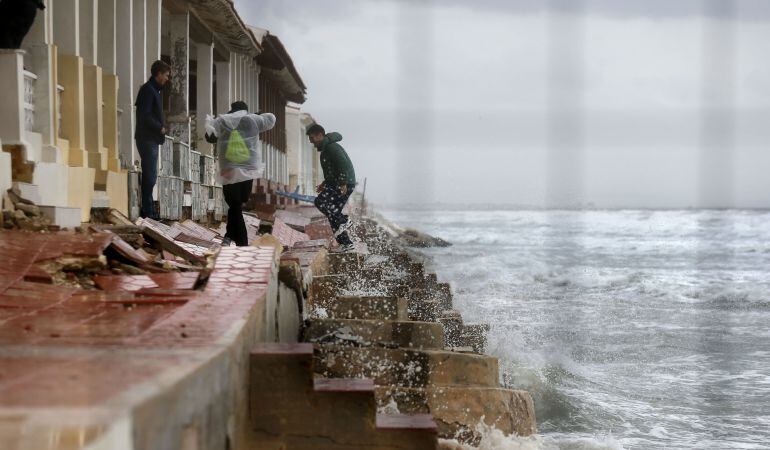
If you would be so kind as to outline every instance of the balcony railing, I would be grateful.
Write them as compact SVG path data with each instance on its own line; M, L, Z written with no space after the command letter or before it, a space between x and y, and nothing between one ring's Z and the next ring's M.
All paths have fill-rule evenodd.
M24 114L25 130L30 131L34 130L35 123L34 119L35 109L35 85L38 77L33 73L26 70L24 72Z
M164 142L159 149L157 190L160 216L164 219L175 220L182 219L185 215L184 209L185 205L190 206L189 217L195 220L203 220L210 212L218 219L226 212L223 199L222 187L216 183L216 174L218 162L214 157L202 154L191 149L189 144L178 142L171 136L167 136ZM187 203L184 196L189 196Z

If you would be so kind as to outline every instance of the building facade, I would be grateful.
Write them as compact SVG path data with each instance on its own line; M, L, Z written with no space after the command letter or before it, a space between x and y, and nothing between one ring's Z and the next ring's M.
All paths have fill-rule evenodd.
M288 146L287 150L289 162L289 188L298 189L299 193L306 195L315 195L315 188L322 180L322 174L319 179L320 167L319 153L308 139L306 131L309 126L316 122L310 114L302 112L297 105L290 104L286 107Z
M0 77L9 84L0 91L0 141L4 150L0 156L0 188L6 189L14 182L38 203L89 220L91 207L113 207L133 217L138 213L138 154L132 137L135 125L134 102L139 87L149 79L149 66L159 58L172 66L172 80L162 93L168 133L167 142L161 147L157 198L163 218L176 219L183 215L198 219L224 214L221 189L215 182L216 155L203 138L206 115L227 112L232 101L244 100L253 111L273 112L280 119L275 130L263 137L262 149L267 167L264 177L279 184L288 184L288 165L286 155L285 102L304 103L306 89L279 40L267 31L247 26L235 10L231 0L46 0L46 10L40 11L20 50L0 50Z

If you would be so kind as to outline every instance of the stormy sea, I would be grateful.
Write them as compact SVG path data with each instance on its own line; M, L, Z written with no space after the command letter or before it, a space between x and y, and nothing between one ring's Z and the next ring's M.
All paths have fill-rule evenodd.
M412 227L452 242L452 247L420 250L428 259L427 267L453 286L455 305L468 323L490 323L488 353L500 358L505 385L530 391L535 401L539 429L536 438L507 437L488 429L481 447L487 449L685 449L770 448L770 212L736 210L620 211L418 210L385 209L384 216L403 227Z

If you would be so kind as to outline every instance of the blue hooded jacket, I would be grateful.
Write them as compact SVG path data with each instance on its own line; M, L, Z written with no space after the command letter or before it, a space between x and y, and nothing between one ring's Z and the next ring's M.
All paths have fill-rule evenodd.
M156 82L154 78L150 78L147 82L140 87L135 104L136 108L136 119L135 140L145 142L149 142L160 144L164 143L165 137L161 130L164 126L164 121L161 92L162 87Z

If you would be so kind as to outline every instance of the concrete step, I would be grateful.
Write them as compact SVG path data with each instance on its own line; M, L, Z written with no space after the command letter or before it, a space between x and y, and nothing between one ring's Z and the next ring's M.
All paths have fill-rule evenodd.
M13 182L12 188L16 194L20 196L21 198L29 201L37 205L41 203L41 198L38 185L24 182L20 182L16 181L18 182Z
M425 387L430 385L439 386L466 386L499 387L499 367L497 358L481 355L440 350L394 349L378 347L357 347L337 345L319 345L316 352L315 371L323 377L338 378L371 378L377 386Z
M441 302L437 300L422 300L411 298L408 299L408 317L413 320L432 322L436 322L442 310Z
M68 206L69 167L65 164L49 162L39 162L36 163L32 181L36 185L40 196L40 200L39 204L54 206Z
M92 203L91 208L110 208L110 199L106 191L100 190L93 190Z
M460 338L461 346L471 347L474 352L482 354L485 352L487 341L487 335L490 330L489 324L465 324L462 330L461 336Z
M59 226L63 228L73 228L81 226L81 208L56 206L49 206L41 205L39 207L41 214L49 219L51 223Z
M413 283L411 286L409 293L409 298L413 298L416 300L435 300L439 301L443 309L452 309L452 295L450 285L447 283L437 283L429 287L415 287L420 285Z
M426 349L444 349L444 343L443 329L440 324L424 322L392 320L333 319L312 319L304 334L304 340L316 343L329 343L367 346L373 344L395 347Z
M442 325L446 339L446 345L449 347L459 347L463 346L462 337L464 326L461 313L455 310L446 310L441 312L437 318L438 323Z
M310 309L327 308L334 302L341 288L347 284L347 277L340 275L321 275L313 277L308 290L307 304Z
M305 343L291 344L262 343L254 347L250 355L249 416L251 431L243 448L276 449L348 449L365 448L388 449L428 449L437 447L437 425L425 414L399 416L394 418L377 416L373 381L364 379L333 379L313 378L313 345Z
M411 388L399 387L376 387L377 404L381 407L396 405L400 413L415 414L431 414L438 426L439 438L457 439L464 443L477 444L480 438L476 429L481 417L484 423L508 435L528 436L537 433L533 399L528 392L501 388L473 387L446 387Z
M339 274L348 275L352 272L360 271L363 264L363 255L357 252L353 252L349 253L329 253L327 256L328 265L330 274Z
M338 296L335 301L329 305L327 311L330 317L344 319L368 319L391 320L407 320L407 303L405 299L386 296Z

